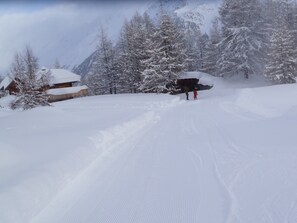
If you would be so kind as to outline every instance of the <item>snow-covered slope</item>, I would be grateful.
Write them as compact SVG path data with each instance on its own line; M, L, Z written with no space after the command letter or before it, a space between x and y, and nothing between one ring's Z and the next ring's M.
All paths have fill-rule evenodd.
M29 222L33 223L98 222L120 223L131 222L213 222L217 223L274 222L282 222L295 223L297 216L297 158L296 143L297 117L296 84L255 88L241 88L232 86L214 78L214 88L208 91L199 92L198 100L185 101L184 95L177 96L146 94L89 97L56 103L51 107L39 108L24 112L0 109L0 222L10 223ZM0 105L4 106L8 104L8 98L1 98Z

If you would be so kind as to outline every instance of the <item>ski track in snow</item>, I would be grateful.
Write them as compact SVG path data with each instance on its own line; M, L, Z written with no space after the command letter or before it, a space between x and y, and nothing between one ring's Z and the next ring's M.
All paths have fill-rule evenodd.
M119 139L115 141L111 140L119 137L100 136L99 140L93 139L96 145L107 149L111 147L124 146L121 150L126 152L120 154L118 158L113 158L111 164L105 166L103 171L97 174L95 170L100 170L102 165L102 157L94 162L86 171L71 184L70 188L66 188L53 203L32 222L140 222L195 222L207 219L211 222L226 222L230 200L227 189L218 173L212 149L207 144L199 135L200 129L208 129L207 122L198 128L194 125L201 119L193 114L185 115L188 108L179 103L174 106L170 106L166 109L161 110L157 116L159 120L155 123L151 129L144 131L150 136L146 138L142 135L133 139L134 143ZM176 138L172 138L171 132L179 132ZM202 144L195 144L196 140ZM79 216L72 215L79 212ZM60 203L64 204L59 208ZM177 116L182 118L177 120ZM187 123L191 123L189 128ZM193 141L193 137L197 139Z
M262 103L265 99L265 94L261 94L262 98L256 95L264 89L252 90L233 90L234 95L215 96L206 100L207 92L200 93L198 101L184 101L176 97L161 101L152 101L133 104L133 109L141 109L146 112L111 127L101 130L89 137L94 153L89 163L74 176L70 177L63 187L59 189L38 214L32 214L29 223L121 223L182 222L189 223L196 222L219 223L266 223L275 222L295 223L297 218L297 179L296 175L297 161L292 131L282 135L277 133L289 126L295 131L297 105L289 101L278 101L284 105L279 108L276 101L267 105ZM125 109L132 105L123 103L114 105L108 101L113 109ZM295 92L293 87L286 91L290 93ZM263 134L264 129L269 133Z
M153 123L151 127L144 129L143 133L139 134L129 142L125 140L121 142L116 141L111 143L113 147L122 146L120 153L112 158L106 157L112 160L103 165L102 157L94 162L83 174L57 197L55 201L31 222L198 222L207 218L211 222L225 222L227 218L226 211L229 206L229 199L226 195L226 189L218 175L214 161L212 151L205 147L205 142L198 137L197 141L203 142L200 147L193 140L200 130L193 125L199 118L192 115L184 115L188 107L176 102L175 106L169 106L165 109L159 110L158 115L158 121ZM98 145L110 147L109 143L103 143L99 140ZM171 132L180 132L172 139ZM187 123L192 123L189 129ZM79 213L78 217L72 213ZM177 116L182 118L177 120ZM199 126L203 128L207 126Z

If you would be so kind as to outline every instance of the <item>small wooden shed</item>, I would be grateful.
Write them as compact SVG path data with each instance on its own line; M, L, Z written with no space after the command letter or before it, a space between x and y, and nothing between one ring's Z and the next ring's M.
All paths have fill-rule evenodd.
M190 91L192 91L196 88L198 91L211 89L213 87L213 83L211 75L201 72L184 72L179 75L176 83L179 87L181 91L180 93L184 93L186 88L187 89Z

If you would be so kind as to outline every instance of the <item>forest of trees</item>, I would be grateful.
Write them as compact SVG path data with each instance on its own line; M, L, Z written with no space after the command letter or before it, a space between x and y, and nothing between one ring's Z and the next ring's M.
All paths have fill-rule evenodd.
M265 78L273 84L295 83L297 74L297 3L287 0L223 0L219 10L219 16L213 20L209 33L202 33L198 24L194 22L186 21L176 16L167 14L161 10L158 19L152 19L146 12L142 15L136 12L132 19L125 21L117 42L112 42L109 38L105 29L100 29L97 48L92 56L91 67L83 79L84 83L88 85L91 95L146 92L165 93L171 93L177 90L175 81L180 73L187 71L201 71L219 77L229 79L233 77L247 79L256 76ZM19 92L12 107L32 108L38 105L48 105L47 97L39 90L46 78L37 77L38 60L28 46L22 54L17 53L11 68L11 74L15 79ZM59 68L60 64L57 60L54 67Z
M219 9L219 17L214 20L209 33L201 33L200 27L194 22L184 21L179 18L165 13L161 10L157 21L153 20L148 14L141 15L136 12L131 20L125 22L118 40L115 44L108 38L106 30L101 27L95 58L89 72L85 77L84 81L90 88L92 94L108 94L146 92L169 92L174 91L174 81L179 73L185 71L200 71L224 78L240 77L248 79L252 76L261 76L276 84L291 83L295 82L297 58L297 5L288 0L275 1L271 0L224 0Z

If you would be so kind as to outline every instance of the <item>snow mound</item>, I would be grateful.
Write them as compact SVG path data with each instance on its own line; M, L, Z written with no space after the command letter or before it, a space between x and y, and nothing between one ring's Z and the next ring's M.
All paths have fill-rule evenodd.
M297 84L293 84L291 85L284 85L267 87L250 89L242 89L239 93L235 104L240 107L250 112L257 114L261 116L270 117L275 117L280 116L294 107L297 106L297 99L296 103L292 103L292 100L283 95L297 95Z

